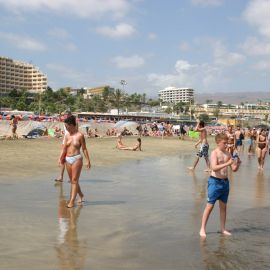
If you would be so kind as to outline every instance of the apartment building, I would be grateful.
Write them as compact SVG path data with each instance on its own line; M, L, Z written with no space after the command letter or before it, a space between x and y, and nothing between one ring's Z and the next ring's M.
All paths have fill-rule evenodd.
M159 98L164 102L174 103L175 104L181 102L185 102L185 103L194 101L194 90L190 88L182 88L172 87L168 87L164 89L159 91Z
M113 90L115 89L111 87L108 85L104 85L106 86L101 86L93 88L84 88L86 92L83 96L84 96L84 99L91 99L93 96L97 95L102 96L103 92L105 89L106 88L110 89L108 90Z
M11 91L15 89L20 90L26 90L33 93L39 93L45 91L47 88L47 76L41 72L38 68L33 65L29 63L23 62L0 56L0 94L7 94Z

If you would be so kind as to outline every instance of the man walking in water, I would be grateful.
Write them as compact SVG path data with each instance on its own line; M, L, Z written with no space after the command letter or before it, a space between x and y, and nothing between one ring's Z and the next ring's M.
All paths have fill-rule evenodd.
M210 172L210 163L208 158L208 154L209 146L207 139L207 130L206 130L204 121L200 120L198 120L197 125L194 130L195 131L200 132L200 137L199 141L195 144L195 147L196 149L199 143L200 145L201 143L199 152L197 154L197 158L196 158L192 167L188 167L188 169L193 170L195 170L200 158L203 157L205 158L206 163L207 167L206 172Z

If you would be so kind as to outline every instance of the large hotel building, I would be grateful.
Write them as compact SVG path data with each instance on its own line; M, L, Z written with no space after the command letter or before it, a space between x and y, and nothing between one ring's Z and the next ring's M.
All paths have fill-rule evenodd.
M164 89L159 91L159 97L162 101L163 102L173 103L175 104L181 102L187 103L189 102L193 102L194 100L194 90L190 88L180 88L172 87L168 87Z
M18 90L25 90L34 93L39 93L45 91L47 88L47 79L46 75L41 72L38 68L33 65L29 63L23 62L0 56L0 94L4 95L15 89Z

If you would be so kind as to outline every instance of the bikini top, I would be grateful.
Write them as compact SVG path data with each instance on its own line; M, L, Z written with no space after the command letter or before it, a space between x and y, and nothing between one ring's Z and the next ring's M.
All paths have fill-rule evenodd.
M266 137L263 136L264 138L265 139L261 140L261 134L259 137L259 142L264 143L266 143Z

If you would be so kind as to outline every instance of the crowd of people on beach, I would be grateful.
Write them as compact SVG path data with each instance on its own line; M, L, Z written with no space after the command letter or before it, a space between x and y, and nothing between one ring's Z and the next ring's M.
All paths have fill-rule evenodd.
M241 164L241 158L245 152L249 155L257 154L258 169L261 173L264 169L266 154L270 152L269 146L270 138L270 134L269 130L262 127L242 128L239 126L234 127L230 125L227 127L219 128L207 127L203 121L198 120L195 127L189 127L182 124L175 128L170 122L154 122L150 124L138 124L134 133L125 126L120 130L116 128L107 129L106 134L101 136L97 128L88 128L85 133L79 131L79 127L75 117L69 111L65 117L63 129L56 127L54 131L55 137L62 138L62 149L58 161L60 168L59 175L54 181L61 183L64 177L64 171L66 168L69 178L70 186L70 198L65 207L71 208L75 206L77 197L79 198L77 204L82 204L84 200L84 195L80 186L79 181L83 163L82 151L86 160L86 166L89 170L91 166L90 158L86 144L86 138L96 138L105 136L110 137L116 137L116 149L121 150L142 151L142 137L147 136L158 136L163 139L164 137L177 136L181 139L187 139L190 131L195 132L199 135L195 143L195 148L199 147L193 165L187 169L194 171L202 157L205 159L206 167L205 171L210 173L208 181L208 190L207 203L203 213L201 227L199 234L202 238L206 238L206 226L210 215L217 200L219 201L221 234L230 235L232 234L225 228L226 220L227 203L229 194L229 187L228 170L230 168L234 172L238 170ZM18 139L17 131L18 121L15 116L11 116L10 122L10 126L12 130L12 139ZM128 146L123 141L122 137L136 135L137 139L134 145ZM209 136L215 135L216 147L209 158ZM247 150L244 152L245 140L247 144ZM44 132L48 136L48 130Z
M229 167L234 173L238 170L242 161L240 157L244 154L244 139L247 138L248 147L247 152L248 155L252 155L254 151L256 151L258 163L258 169L261 173L264 169L265 158L268 151L270 152L268 149L270 138L270 133L268 129L260 128L248 128L247 130L241 129L239 125L235 129L230 125L225 129L215 135L216 148L211 153L210 160L208 153L209 149L209 145L207 137L209 133L203 121L198 121L195 130L200 133L199 139L195 144L195 149L199 144L200 147L193 165L194 166L188 167L189 170L194 171L201 157L204 157L207 167L205 171L210 172L210 175L208 181L208 190L207 203L203 213L200 232L199 233L202 239L206 238L206 229L207 223L216 201L219 200L220 216L220 223L221 233L228 236L232 234L225 227L226 222L227 204L230 186L228 176L228 171Z

